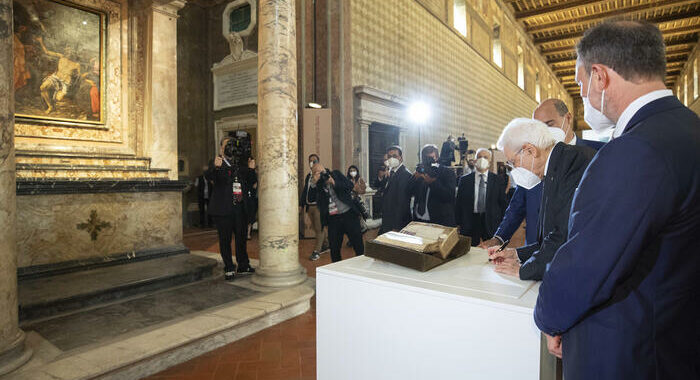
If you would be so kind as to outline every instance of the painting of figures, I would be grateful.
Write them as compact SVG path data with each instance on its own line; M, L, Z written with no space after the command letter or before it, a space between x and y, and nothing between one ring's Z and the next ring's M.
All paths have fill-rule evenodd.
M104 79L103 72L105 16L101 13L77 6L69 2L48 0L15 0L13 4L14 8L14 69L15 113L17 117L48 120L97 124L103 124Z

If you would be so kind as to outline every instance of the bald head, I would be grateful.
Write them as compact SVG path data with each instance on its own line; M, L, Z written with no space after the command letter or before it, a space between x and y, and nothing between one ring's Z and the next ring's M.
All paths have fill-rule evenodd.
M533 118L547 124L547 126L552 127L561 128L566 134L564 141L568 143L574 137L573 124L573 117L565 103L561 99L549 98L540 103L533 113Z

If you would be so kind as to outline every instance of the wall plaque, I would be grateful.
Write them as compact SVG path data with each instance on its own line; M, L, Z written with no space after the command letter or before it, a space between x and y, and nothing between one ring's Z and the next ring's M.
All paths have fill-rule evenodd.
M214 86L214 110L218 111L222 109L232 107L250 104L257 104L257 57L252 57L245 60L229 64L225 66L219 66L212 69Z

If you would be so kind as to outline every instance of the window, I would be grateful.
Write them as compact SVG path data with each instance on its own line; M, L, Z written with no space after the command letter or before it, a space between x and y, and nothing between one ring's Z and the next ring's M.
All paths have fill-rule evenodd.
M541 91L540 80L540 76L539 72L536 72L536 76L535 81L536 81L535 88L535 98L538 103L541 102Z
M684 75L683 78L683 88L684 98L683 102L686 107L688 104L688 96L687 91L688 93L687 84L687 75Z
M463 36L467 37L467 21L466 4L466 0L454 0L454 28Z
M699 95L698 82L698 71L697 69L698 65L698 61L696 57L693 62L693 99L697 99Z
M520 88L524 90L525 89L524 66L524 56L522 47L519 44L517 47L517 83Z
M500 67L502 67L502 53L500 37L500 26L496 24L493 29L493 62L497 64Z

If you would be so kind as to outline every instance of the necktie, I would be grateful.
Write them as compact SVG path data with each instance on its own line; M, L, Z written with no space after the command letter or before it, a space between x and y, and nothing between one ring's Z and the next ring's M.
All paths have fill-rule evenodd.
M477 202L477 213L481 213L485 212L486 192L486 179L484 174L481 174L480 177L479 190Z

